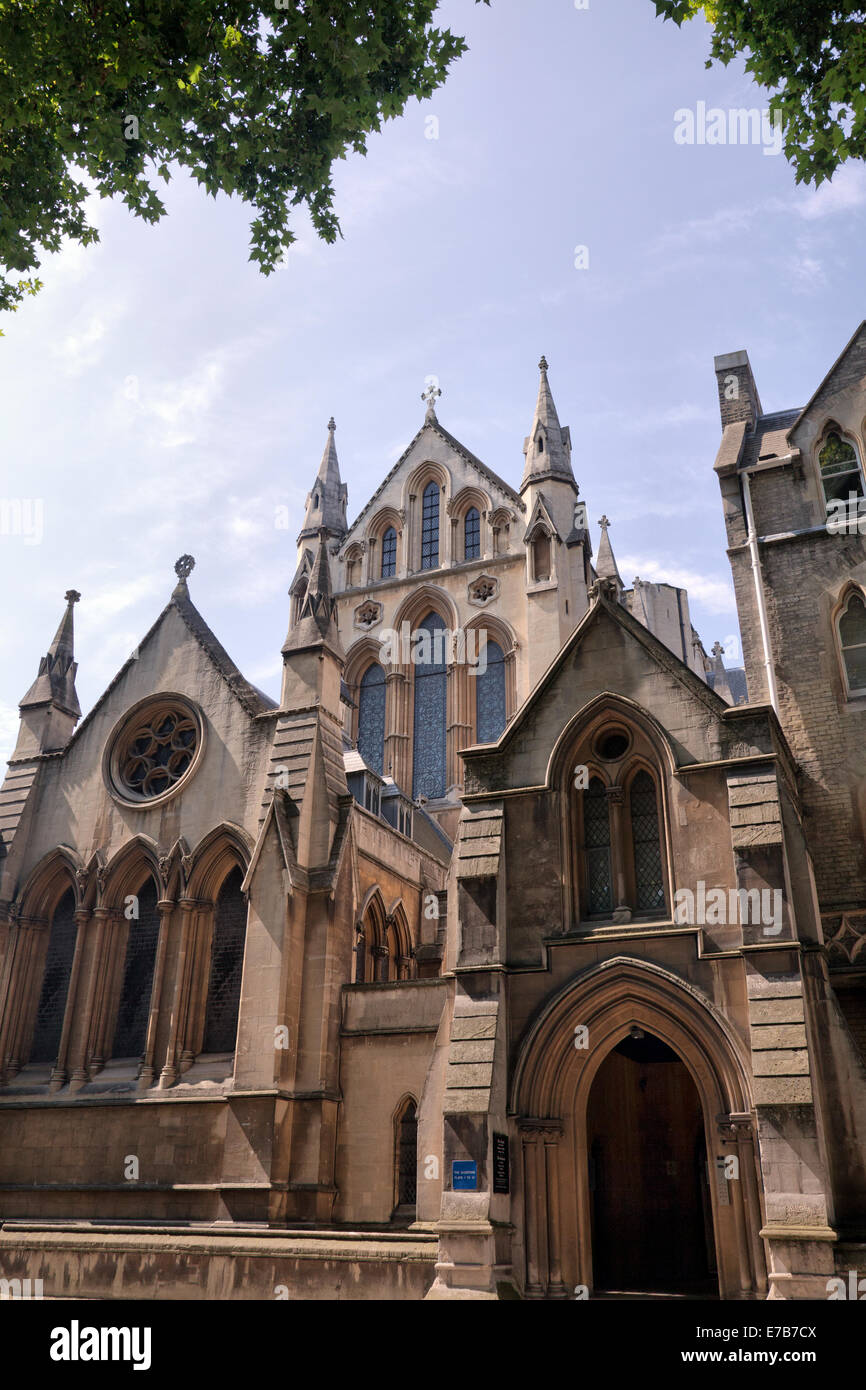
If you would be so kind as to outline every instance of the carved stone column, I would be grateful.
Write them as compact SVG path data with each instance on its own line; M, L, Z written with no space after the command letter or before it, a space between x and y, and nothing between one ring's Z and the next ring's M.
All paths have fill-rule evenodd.
M384 771L402 787L409 785L409 706L411 682L410 668L399 664L386 674L386 725L384 755Z
M765 1256L759 1234L761 1223L760 1199L757 1184L752 1114L744 1113L720 1116L718 1122L719 1132L723 1142L735 1145L738 1164L739 1182L734 1192L734 1209L737 1237L741 1249L740 1260L741 1286L746 1293L762 1292L766 1286Z
M387 982L388 976L388 964L389 954L387 946L383 945L377 945L372 948L373 963L373 974L374 982Z
M537 1198L541 1169L539 1152L541 1145L537 1133L530 1131L521 1131L523 1154L523 1183L526 1260L526 1278L525 1293L527 1298L541 1298L543 1293L540 1277L540 1251Z
M614 902L614 912L622 918L627 913L630 920L631 913L627 903L627 895L624 853L624 794L622 786L606 787L606 795L608 804L611 841L611 865Z
M143 1090L152 1086L154 1078L154 1058L167 950L167 943L174 903L167 900L160 900L157 904L160 920L156 955L144 1055L138 1081L138 1089Z
M159 1088L164 1090L174 1084L178 1075L178 1050L182 1024L187 1011L191 980L194 925L194 916L200 906L195 899L182 898L179 903L181 914L180 945L170 1023L170 1034L164 1064L160 1075Z
M26 1045L25 1034L28 1010L32 1005L33 980L38 949L40 930L45 930L48 924L40 919L17 917L15 937L9 948L13 955L9 976L4 1021L4 1042L5 1064L3 1070L5 1082L13 1079L27 1059L24 1053Z
M549 1277L548 1296L554 1298L567 1298L567 1291L562 1279L561 1254L561 1226L559 1192L559 1170L558 1166L560 1131L551 1129L544 1132L544 1146L546 1166L547 1220L549 1263Z
M91 918L90 908L78 907L75 911L76 933L73 957L66 1000L61 1034L56 1061L50 1077L49 1091L53 1093L59 1090L67 1081L67 1062L72 1025L76 1012L76 1006L87 932L87 925Z
M93 1013L92 1051L87 1068L91 1077L98 1073L113 1051L113 1037L116 1026L116 1014L115 1005L124 963L125 948L130 928L129 922L119 910L108 910L104 947L101 960L97 960L97 988Z
M104 971L111 910L104 907L96 907L91 915L95 924L95 936L93 953L86 985L82 1015L82 1051L70 1080L70 1091L77 1091L90 1080L90 1060L94 1043L95 1019L100 981Z

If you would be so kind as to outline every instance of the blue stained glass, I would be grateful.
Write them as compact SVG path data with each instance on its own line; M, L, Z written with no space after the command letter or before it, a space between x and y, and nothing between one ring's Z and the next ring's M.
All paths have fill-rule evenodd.
M430 482L423 492L421 569L435 569L438 565L439 559L440 490L436 482Z
M505 665L504 653L496 642L488 640L486 646L487 669L475 677L476 691L476 708L477 742L482 743L492 742L499 738L506 724Z
M383 770L384 752L386 688L384 670L380 664L374 662L367 668L360 682L358 733L358 749L368 767L381 775Z
M419 645L417 653L430 659L415 664L413 744L413 797L424 795L430 799L444 796L446 789L446 755L447 683L445 639L436 635L445 631L445 623L438 614L429 613L417 629L430 634L428 651Z
M382 555L381 578L394 577L396 569L396 548L397 540L395 528L390 527L385 531L382 541Z
M475 508L471 508L466 515L464 525L465 559L468 560L480 558L480 518L479 511Z

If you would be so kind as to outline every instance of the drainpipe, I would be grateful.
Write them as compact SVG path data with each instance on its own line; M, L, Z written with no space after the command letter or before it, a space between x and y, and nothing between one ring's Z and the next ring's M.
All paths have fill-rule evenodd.
M751 565L760 625L767 685L770 702L778 717L779 713L778 697L772 655L757 535L755 526L750 487L750 473L757 471L765 471L758 465L753 465L741 471ZM774 465L781 460L773 460Z

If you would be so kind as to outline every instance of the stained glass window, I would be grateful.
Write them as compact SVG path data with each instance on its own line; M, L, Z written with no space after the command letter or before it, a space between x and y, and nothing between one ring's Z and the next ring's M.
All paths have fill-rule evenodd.
M475 677L477 741L481 743L492 742L499 738L506 725L505 662L503 650L496 642L488 640L486 646L487 670Z
M382 541L382 555L381 578L394 577L396 570L396 559L397 537L395 528L389 527L384 533Z
M613 911L612 887L610 825L606 792L603 783L597 778L592 778L583 798L584 844L587 875L587 906L590 914L600 914Z
M866 689L866 606L859 595L853 593L848 602L846 608L839 622L839 636L850 691L861 691Z
M57 1059L67 998L76 938L76 924L74 918L75 900L71 889L62 899L52 918L42 983L29 1061L36 1063L52 1063Z
M847 500L851 491L857 496L863 496L863 484L857 451L852 444L842 439L837 432L830 432L819 454L819 462L826 501L837 499Z
M413 797L441 798L446 792L446 746L447 679L444 635L446 625L438 614L430 613L419 626L419 631L430 635L417 649L418 656L426 659L415 664L414 684L413 765Z
M478 510L473 507L467 512L464 523L465 559L470 560L480 558L480 515Z
M383 771L384 753L386 689L385 672L381 665L374 662L367 668L361 680L359 694L358 749L367 766L380 775Z
M417 1138L417 1109L414 1101L408 1100L397 1119L396 1125L397 1191L398 1206L414 1206L416 1202Z
M636 774L631 783L629 800L634 858L637 909L647 911L659 910L665 906L656 790L653 778L644 770Z
M438 485L431 481L425 488L423 495L421 569L435 569L439 563L439 529L440 507L440 490Z
M138 894L138 917L128 921L128 935L121 996L111 1056L115 1058L142 1057L145 1047L159 926L156 888L149 878Z
M218 896L214 913L211 965L204 1035L202 1049L204 1053L224 1053L235 1051L246 927L246 902L241 892L242 874L237 867L226 878Z

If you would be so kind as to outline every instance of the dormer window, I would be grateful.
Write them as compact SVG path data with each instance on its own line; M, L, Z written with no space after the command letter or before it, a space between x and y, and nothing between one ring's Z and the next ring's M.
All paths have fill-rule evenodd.
M317 492L314 497L314 508L317 509L319 508L319 495Z
M544 441L543 436L538 436L538 452L543 454L544 450Z
M822 484L826 503L839 499L847 501L852 493L858 498L864 495L863 477L859 456L854 444L841 436L838 431L832 430L827 435L818 456Z

